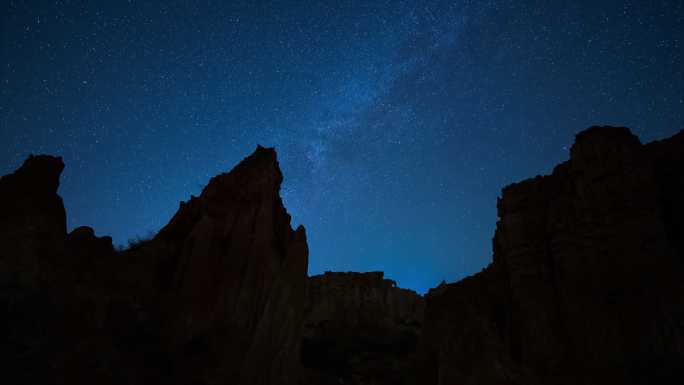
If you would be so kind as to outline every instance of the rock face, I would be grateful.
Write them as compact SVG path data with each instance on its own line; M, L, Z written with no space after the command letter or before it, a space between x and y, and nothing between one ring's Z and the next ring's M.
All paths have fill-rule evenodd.
M310 277L307 286L306 317L303 340L302 361L307 370L306 384L401 384L411 380L412 360L414 356L423 321L424 299L414 291L398 288L393 280L385 279L382 272L357 273L327 273Z
M0 244L0 277L1 359L8 367L3 377L11 383L136 384L292 384L298 381L300 341L303 319L308 250L303 227L293 231L278 192L282 178L274 150L258 147L255 153L244 160L229 173L214 177L198 197L182 204L172 220L153 238L123 252L114 251L109 237L96 237L91 228L81 227L67 234L63 204L56 192L63 165L61 159L46 156L30 157L16 173L0 178Z
M4 279L22 279L26 285L37 286L37 279L45 274L49 263L62 254L65 246L66 216L61 198L56 194L59 182L59 178L64 166L61 158L46 156L30 156L20 168L12 174L0 177L0 231L3 246L0 250L0 268Z
M217 369L207 373L207 377L221 379L226 383L258 384L293 383L296 379L303 312L308 253L304 228L290 229L290 219L279 196L279 189L282 179L274 150L259 147L255 153L229 173L213 178L200 196L182 205L169 224L161 230L150 247L162 249L166 266L173 266L172 280L164 284L169 300L164 311L169 320L167 327L173 346L184 349L197 349L208 358L217 357Z
M531 179L506 187L497 205L499 218L493 243L493 262L480 273L456 283L437 288L427 295L423 347L425 384L614 384L682 383L684 352L684 197L684 131L666 140L643 145L627 128L593 127L578 134L569 160L557 166L551 175Z
M213 178L199 196L182 203L176 214L156 236L121 251L115 250L110 237L98 237L90 227L79 227L67 235L64 206L56 191L64 164L60 158L33 155L14 173L0 178L0 358L3 384L283 384L287 385L370 384L672 384L684 383L684 158L684 131L666 140L643 145L626 128L594 127L578 134L569 159L551 173L505 187L497 205L500 218L493 241L493 261L484 271L453 284L442 284L424 298L409 290L399 289L381 273L328 273L306 279L308 249L303 227L293 231L278 192L282 178L274 150L259 148L230 172Z

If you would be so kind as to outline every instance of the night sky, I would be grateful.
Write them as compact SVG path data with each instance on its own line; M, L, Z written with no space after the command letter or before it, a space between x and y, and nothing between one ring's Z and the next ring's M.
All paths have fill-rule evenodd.
M69 229L86 224L123 246L131 238L149 236L166 224L182 200L198 194L211 176L228 170L260 145L276 147L285 178L281 193L294 223L306 226L310 249L310 275L329 270L383 270L401 286L423 291L443 280L454 281L480 270L491 260L491 243L496 221L496 199L504 185L551 171L556 163L566 160L576 132L593 124L627 125L645 142L670 136L684 127L683 1L623 2L573 1L339 2L311 4L301 1L254 4L250 1L182 2L94 1L2 2L2 25L0 103L0 174L13 172L31 152L63 155L66 166L59 191L65 202Z

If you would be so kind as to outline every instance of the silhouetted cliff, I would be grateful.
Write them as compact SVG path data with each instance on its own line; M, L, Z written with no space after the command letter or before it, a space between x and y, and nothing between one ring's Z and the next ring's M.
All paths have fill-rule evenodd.
M428 293L424 330L425 374L423 384L630 384L681 383L684 358L684 234L682 227L684 198L684 132L669 139L644 145L626 128L593 127L578 134L569 160L557 166L551 175L538 177L505 187L497 205L499 218L493 243L493 263L478 274Z
M0 245L0 307L2 322L1 361L7 365L3 378L14 384L84 383L91 384L255 384L296 383L299 373L299 357L308 254L304 228L293 231L279 195L281 176L274 150L259 148L230 172L213 178L198 197L182 204L173 219L156 237L124 252L115 252L109 237L97 238L91 228L81 227L66 235L64 207L56 192L63 165L61 159L46 156L30 157L16 173L0 178Z
M684 383L684 225L684 131L666 140L643 145L626 128L593 127L578 134L569 159L551 173L505 187L497 205L499 217L493 243L493 262L477 275L431 290L424 298L411 291L398 288L381 273L332 273L306 278L308 252L304 228L293 229L279 195L281 176L274 150L259 148L230 172L213 178L199 196L181 203L177 213L156 236L124 251L114 250L110 237L97 237L91 227L78 227L67 235L63 203L56 193L63 164L60 158L33 155L14 173L0 178L0 360L3 364L2 382L16 384L335 384L646 384Z

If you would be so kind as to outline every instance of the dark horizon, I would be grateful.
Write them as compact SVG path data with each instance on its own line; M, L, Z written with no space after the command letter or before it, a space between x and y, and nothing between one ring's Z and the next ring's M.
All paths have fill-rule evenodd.
M98 235L111 235L117 245L159 230L191 194L198 195L211 176L228 171L259 144L277 149L284 178L281 194L294 226L306 226L310 251L309 276L329 271L383 271L400 286L423 292L444 280L453 282L480 270L491 260L491 244L496 218L496 199L505 185L551 171L552 166L565 160L576 133L592 125L626 126L645 143L669 137L684 128L684 82L682 56L683 4L677 0L645 3L590 2L542 7L535 3L503 2L481 4L434 2L419 6L408 2L299 5L283 3L266 5L210 3L204 6L170 2L161 6L134 2L125 4L4 4L2 14L1 175L14 171L30 153L61 155L66 165L59 191L65 202L69 230L82 225L92 226Z

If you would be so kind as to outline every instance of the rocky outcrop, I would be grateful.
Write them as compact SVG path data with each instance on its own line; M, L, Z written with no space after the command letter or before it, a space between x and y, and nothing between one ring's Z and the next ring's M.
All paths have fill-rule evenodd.
M57 192L59 177L64 167L62 159L56 157L31 155L15 173L0 177L0 236L2 236L2 247L0 247L0 275L3 283L10 279L21 279L27 285L35 287L38 283L38 277L46 278L44 274L49 274L49 264L63 254L65 245L66 223L66 216L62 201Z
M385 278L382 272L357 273L351 272L326 272L325 274L310 277L307 284L306 317L303 340L302 361L307 371L306 384L401 384L411 380L412 363L423 322L424 299L413 291L396 287L396 282Z
M113 249L110 237L97 237L93 230L84 226L66 234L64 207L56 192L63 165L61 159L46 156L30 157L18 171L0 179L0 245L0 311L1 325L0 358L7 369L3 375L10 383L133 384L292 384L298 381L300 341L302 327L308 251L303 227L293 231L278 192L282 178L274 150L260 147L230 172L213 178L200 195L181 205L171 222L154 237L120 253Z
M164 326L174 349L197 351L201 367L206 359L217 359L217 366L204 373L208 378L233 384L288 384L296 381L303 312L308 253L304 228L300 226L295 232L290 227L290 219L278 194L282 178L274 150L259 147L255 153L230 172L213 178L198 197L183 204L170 222L145 249L160 250L170 271L163 285L168 301L163 308L169 322Z
M569 160L557 166L551 175L538 177L505 187L497 205L499 218L493 243L493 261L483 272L428 293L424 333L424 384L611 384L681 383L684 358L684 236L681 223L684 216L684 131L666 140L643 145L627 128L593 127L578 134Z
M157 235L121 251L113 249L111 237L97 236L92 228L80 227L67 234L64 208L57 191L63 160L48 156L32 156L14 173L0 178L0 358L3 383L22 384L340 384L610 384L683 383L684 338L684 131L666 140L643 145L626 128L594 127L578 134L569 158L551 173L505 187L497 204L499 217L493 243L493 262L484 270L457 283L440 285L424 297L398 287L380 273L328 273L306 279L308 250L303 227L293 231L279 195L281 176L274 149L259 148L230 172L213 178L199 196L182 203L173 218Z
M61 311L49 299L47 290L41 290L45 282L54 282L56 273L54 267L64 254L66 229L66 218L61 198L56 194L59 177L64 166L61 158L46 156L30 156L18 170L0 178L0 360L3 364L3 383L50 383L46 375L47 367L35 368L35 363L47 360L50 350L54 351L56 345L64 341L59 332L63 323L53 322L52 317ZM56 337L48 341L42 336L46 333L52 334ZM18 374L22 375L23 382L15 380Z

